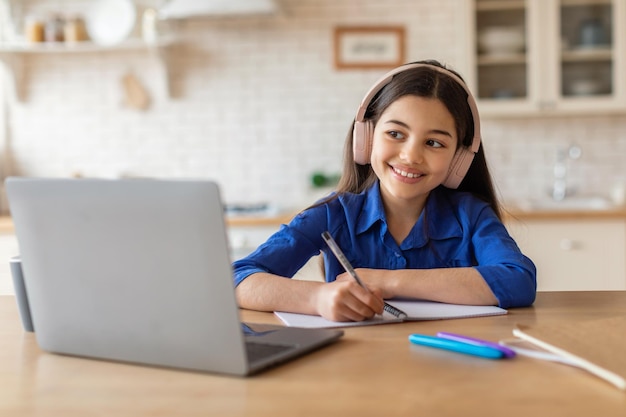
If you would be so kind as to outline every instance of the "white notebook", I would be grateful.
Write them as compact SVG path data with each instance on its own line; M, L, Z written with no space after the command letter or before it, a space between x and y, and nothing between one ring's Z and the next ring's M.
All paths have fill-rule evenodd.
M320 316L293 313L279 312L275 312L285 325L292 327L315 328L347 327L372 325L397 322L410 321L435 320L477 317L499 315L507 314L507 310L494 306L460 305L418 300L394 300L387 303L405 312L409 317L400 319L386 312L382 315L378 315L369 320L357 322L336 322L325 319Z

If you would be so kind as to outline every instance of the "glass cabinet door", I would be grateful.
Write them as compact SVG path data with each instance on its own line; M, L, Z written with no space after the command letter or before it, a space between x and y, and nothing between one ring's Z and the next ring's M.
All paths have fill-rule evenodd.
M608 0L560 0L559 5L560 31L561 46L560 57L560 94L562 98L579 97L610 96L614 94L615 88L613 83L615 68L615 54L613 38L613 20L614 12L612 2Z
M528 67L529 63L527 57L527 38L528 26L526 10L526 2L522 0L476 0L476 14L475 18L476 32L476 94L478 100L525 100L529 94L530 72Z

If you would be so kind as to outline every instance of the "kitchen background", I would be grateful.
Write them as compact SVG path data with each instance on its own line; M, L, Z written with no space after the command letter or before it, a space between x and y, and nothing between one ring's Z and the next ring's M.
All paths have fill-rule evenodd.
M565 175L569 197L590 195L608 197L623 205L614 210L560 211L543 213L516 211L521 225L507 224L523 251L538 264L540 290L626 289L626 219L623 208L626 179L626 83L623 79L626 5L614 0L480 1L480 9L467 0L273 0L277 7L272 13L198 17L158 23L159 40L154 46L154 31L143 31L142 22L154 22L150 9L175 4L161 0L136 0L128 38L112 46L40 44L24 47L26 33L37 38L46 34L28 31L34 21L52 22L51 16L61 11L68 20L81 14L101 22L103 12L111 13L98 34L102 42L119 35L125 14L115 8L128 6L128 0L0 0L0 180L7 176L207 178L219 181L226 204L257 207L268 204L278 219L230 219L229 236L234 258L251 251L292 214L330 190L311 186L314 173L332 177L340 172L344 141L362 96L387 69L337 69L334 62L334 36L336 27L392 26L405 28L405 62L434 58L458 70L472 83L487 76L478 93L481 111L484 146L502 199L512 207L520 201L549 200L557 184L556 177ZM472 48L479 40L472 22L500 15L511 17L512 6L514 19L524 18L524 8L533 17L528 54L476 57ZM614 10L613 45L592 42L591 49L580 49L576 43L550 44L559 41L554 11L560 4L579 11ZM606 67L607 62L617 75L612 80L600 79L616 88L615 100L585 91L572 95L576 72L566 75L566 66ZM13 293L7 260L20 252L9 220L0 215L0 294ZM507 68L528 65L537 82L528 87L540 100L564 94L551 116L531 99L520 105L509 94L517 94L521 78ZM242 5L270 0L175 0L200 4ZM8 215L8 203L0 184L0 214ZM551 69L563 68L563 87L554 81ZM507 90L485 90L487 83L504 81ZM576 27L569 15L560 15L572 28L571 39L577 41ZM315 262L302 276L319 278Z
M15 98L10 76L3 83L0 139L1 175L114 177L213 178L223 186L224 199L230 204L267 202L282 208L301 208L316 197L309 184L312 173L319 171L330 174L340 171L343 142L357 106L366 90L385 70L337 70L333 63L333 31L336 26L398 24L406 29L406 61L435 58L463 72L467 64L465 0L278 0L279 11L269 15L194 18L171 23L168 32L176 35L179 41L167 51L171 95L165 86L162 62L151 52L144 48L72 53L33 53L21 55L22 100ZM547 195L552 184L553 166L558 149L574 144L581 148L581 157L570 162L570 184L581 193L593 191L608 194L613 183L623 178L626 155L626 115L483 120L484 143L501 195L508 200ZM61 11L79 12L89 7L93 0L26 0L19 2L22 17ZM150 97L145 111L125 104L124 76L133 75ZM155 0L137 0L139 21L143 9L163 3ZM0 209L6 212L7 207L4 199ZM6 18L3 34L8 37ZM134 35L141 36L139 23Z

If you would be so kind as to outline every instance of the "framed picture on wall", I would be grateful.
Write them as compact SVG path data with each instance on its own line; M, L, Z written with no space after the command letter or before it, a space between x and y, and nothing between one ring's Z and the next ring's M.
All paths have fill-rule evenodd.
M334 33L334 63L336 69L386 69L396 67L405 63L405 31L403 26L365 26L361 27L336 27Z

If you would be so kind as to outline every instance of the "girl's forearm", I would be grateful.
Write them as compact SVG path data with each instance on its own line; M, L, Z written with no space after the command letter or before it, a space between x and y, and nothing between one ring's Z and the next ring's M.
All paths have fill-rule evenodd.
M285 311L309 314L317 314L314 299L318 286L324 284L320 282L297 280L291 279L267 273L256 273L243 280L236 288L236 295L239 306L243 308L261 311Z

